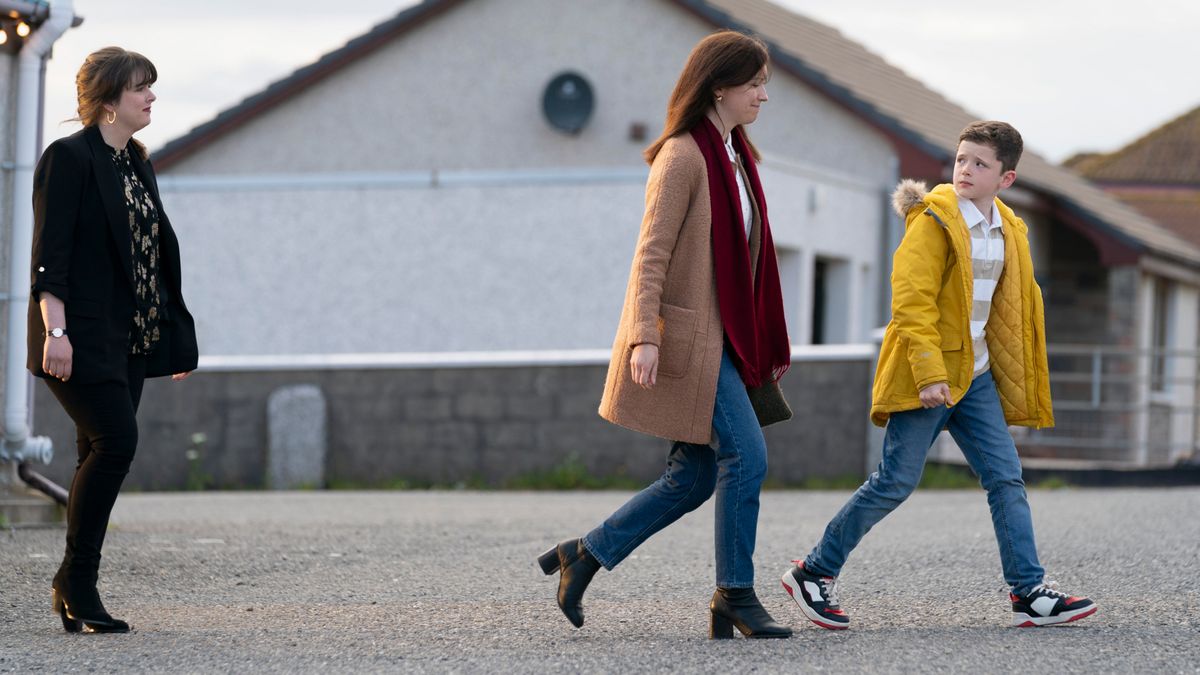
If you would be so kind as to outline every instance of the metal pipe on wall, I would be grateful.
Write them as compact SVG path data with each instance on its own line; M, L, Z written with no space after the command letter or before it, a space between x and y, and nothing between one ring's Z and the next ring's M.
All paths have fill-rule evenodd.
M31 458L48 463L53 451L51 440L45 437L30 437L29 418L30 377L25 368L27 353L25 337L26 315L30 283L29 255L32 245L33 216L31 199L35 162L38 156L41 118L42 82L45 60L55 42L74 22L73 0L59 0L51 4L49 18L30 36L19 52L16 116L14 190L9 285L8 293L7 358L5 376L4 438L0 450L0 458L18 462Z

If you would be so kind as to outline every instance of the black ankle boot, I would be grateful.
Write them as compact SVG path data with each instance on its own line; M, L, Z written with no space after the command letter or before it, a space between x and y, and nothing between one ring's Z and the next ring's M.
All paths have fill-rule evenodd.
M762 606L755 593L753 588L717 588L710 603L710 639L729 639L733 637L732 629L736 627L746 638L786 638L792 635L791 629L776 622Z
M586 548L581 539L573 539L561 543L538 558L539 565L545 574L550 575L557 571L561 572L557 598L558 605L571 623L576 627L581 627L584 622L583 608L581 604L582 596L594 575L602 566Z
M112 617L103 606L96 588L96 576L73 576L61 569L52 582L52 610L59 615L65 630L73 633L80 632L86 627L90 632L105 633L127 633L130 629L126 622Z

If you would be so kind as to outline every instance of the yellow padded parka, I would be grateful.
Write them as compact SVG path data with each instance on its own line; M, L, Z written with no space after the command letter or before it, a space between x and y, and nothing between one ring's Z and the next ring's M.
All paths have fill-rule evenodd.
M892 279L892 316L884 336L874 381L871 419L877 426L885 425L891 413L920 408L919 390L934 383L947 382L954 402L960 400L972 382L974 356L969 324L974 287L970 258L970 237L951 184L942 184L928 192L922 182L902 181L893 195L893 207L907 222L904 236L894 256ZM997 198L996 205L1001 215L1005 249L1004 268L993 297L986 332L991 368L1007 424L1039 428L1054 426L1045 343L1043 295L1034 278L1026 224Z

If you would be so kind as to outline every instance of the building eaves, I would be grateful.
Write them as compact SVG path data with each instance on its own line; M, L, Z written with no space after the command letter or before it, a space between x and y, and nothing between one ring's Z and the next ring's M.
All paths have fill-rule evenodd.
M889 132L912 143L938 161L947 162L952 158L952 147L963 127L982 116L972 114L830 26L784 9L766 0L671 0L718 26L755 33L770 44L777 68L785 70ZM1047 197L1094 228L1136 250L1146 251L1196 267L1200 265L1200 249L1099 189L1076 174L1027 150L1023 156L1018 173L1022 186Z
M377 25L366 33L350 40L343 46L322 56L313 63L298 69L286 77L270 84L267 88L222 111L213 119L172 140L153 152L153 159L159 170L168 168L205 146L207 142L235 129L268 110L287 101L298 93L384 46L399 36L415 28L453 6L458 4L463 0L426 0L400 12L394 17Z
M978 118L831 27L779 7L765 0L670 0L715 26L756 33L767 41L777 66L868 121L943 164L951 158L951 146L964 126ZM155 151L155 163L163 170L205 146L207 142L236 128L464 0L425 0L279 81ZM1027 150L1020 165L1020 181L1027 188L1056 200L1091 226L1137 250L1146 250L1194 266L1200 266L1200 249L1091 185L1074 173Z

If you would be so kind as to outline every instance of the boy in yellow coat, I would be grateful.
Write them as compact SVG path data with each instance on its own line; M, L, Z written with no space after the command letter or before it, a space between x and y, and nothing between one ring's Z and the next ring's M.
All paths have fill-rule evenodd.
M927 452L942 429L948 428L986 491L1006 582L1010 587L1014 626L1038 626L1074 621L1093 614L1097 608L1090 599L1066 595L1046 586L1037 554L1030 511L1017 452L1007 425L1053 426L1046 357L1042 292L1034 280L1026 226L996 195L1013 184L1023 145L1019 132L1005 122L972 122L960 135L951 185L940 185L927 193L923 184L904 180L894 195L893 204L906 221L906 233L895 254L892 279L892 316L885 333L873 388L872 422L887 427L880 465L828 525L816 548L782 576L783 586L809 620L828 629L849 628L849 616L838 606L837 577L851 551L868 531L909 496L920 480Z

